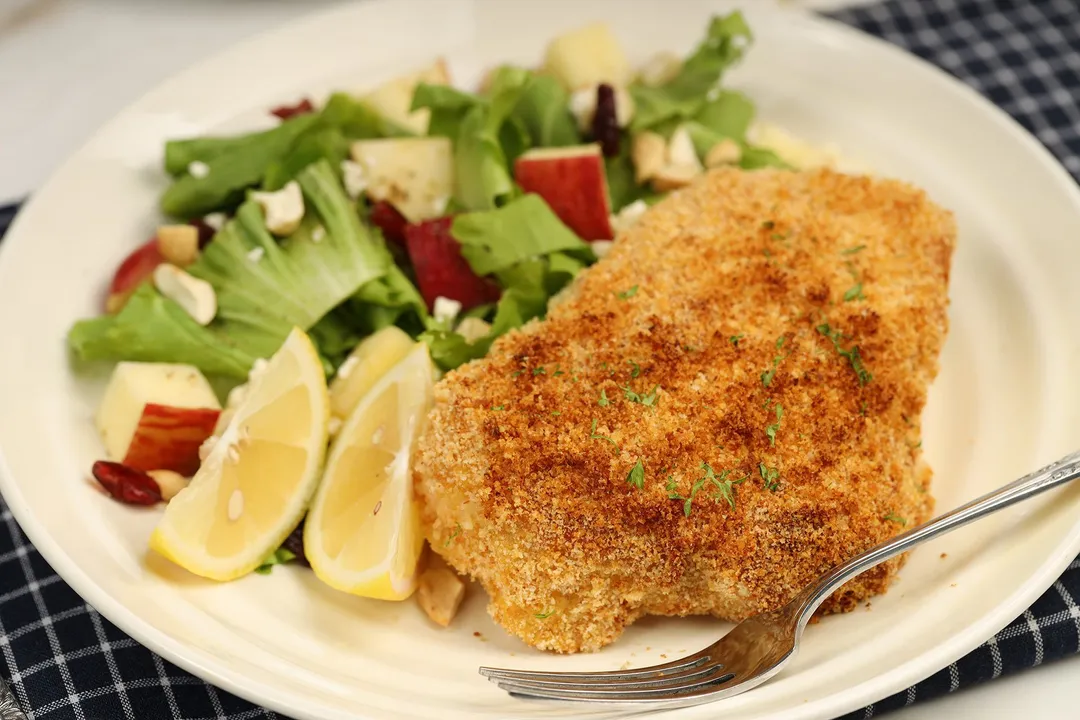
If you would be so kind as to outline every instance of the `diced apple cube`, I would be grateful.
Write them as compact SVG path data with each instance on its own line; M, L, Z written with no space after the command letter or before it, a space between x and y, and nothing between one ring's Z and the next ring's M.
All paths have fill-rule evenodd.
M545 57L545 69L552 74L570 91L605 83L618 87L627 87L631 78L631 68L619 43L606 24L596 23L567 33L556 38L549 43Z
M453 191L453 154L451 140L441 137L395 138L356 141L351 145L352 160L362 167L367 181L366 194L372 201L386 201L399 211L409 222L414 224L442 216Z
M172 470L186 476L194 474L199 465L198 448L212 433L221 410L218 400L204 376L193 366L174 364L123 362L116 367L97 413L96 424L109 458L140 470Z
M608 198L604 163L599 144L590 144L581 146L554 148L541 148L528 151L515 161L515 179L525 192L539 194L562 221L581 238L587 241L611 240L614 236L610 221L610 203Z
M401 76L387 82L363 97L364 101L386 119L419 135L424 135L427 131L430 115L429 110L425 109L410 112L414 92L417 85L421 83L436 85L447 85L451 81L444 61L440 59L433 65L421 71Z
M460 243L450 233L453 218L447 217L408 226L405 231L406 247L414 268L418 288L429 309L433 310L436 299L440 297L451 299L461 303L463 311L483 304L496 302L501 294L498 286L486 279L477 276L462 255Z

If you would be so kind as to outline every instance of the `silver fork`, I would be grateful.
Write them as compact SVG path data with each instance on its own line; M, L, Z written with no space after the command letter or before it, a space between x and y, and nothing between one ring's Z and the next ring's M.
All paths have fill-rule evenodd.
M479 672L513 695L593 703L635 703L658 707L679 707L706 703L743 693L775 676L794 657L806 625L819 605L843 584L868 569L923 542L1080 477L1080 452L1076 452L1005 486L901 534L837 566L797 594L786 606L744 620L716 643L683 659L645 668L603 672L539 672L481 667Z

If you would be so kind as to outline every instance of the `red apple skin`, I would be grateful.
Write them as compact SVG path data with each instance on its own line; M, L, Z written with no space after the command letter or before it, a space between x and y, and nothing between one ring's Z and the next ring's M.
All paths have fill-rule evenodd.
M372 205L369 217L372 223L381 230L387 241L392 242L401 247L405 247L405 232L408 222L391 204L385 201L378 201Z
M180 408L155 404L146 404L123 461L124 465L143 471L158 470L172 470L189 478L200 468L199 447L213 432L221 410L206 408Z
M454 218L445 217L416 224L408 225L405 229L406 246L414 267L418 287L428 307L429 311L433 309L436 298L440 296L461 302L464 310L499 300L500 290L494 283L475 274L462 255L460 245L449 232Z
M567 155L559 157L553 149L544 149L542 156L532 157L527 153L515 161L515 179L525 192L539 194L562 221L582 239L588 241L614 239L614 233L610 221L610 204L608 199L604 164L598 148L596 152L582 152L582 148L568 148Z
M141 283L150 278L155 268L165 261L159 249L157 239L153 238L134 251L122 262L116 271L110 285L106 301L106 311L110 313L116 313L124 306L130 296Z

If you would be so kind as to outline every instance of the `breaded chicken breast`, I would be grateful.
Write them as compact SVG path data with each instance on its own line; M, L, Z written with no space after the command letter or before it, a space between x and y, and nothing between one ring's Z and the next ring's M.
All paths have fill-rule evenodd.
M828 568L930 516L929 470L921 460L920 418L947 328L947 286L956 230L951 216L909 184L834 173L718 170L653 207L541 320L500 338L488 356L447 375L436 387L436 403L417 455L416 478L431 547L457 569L477 579L490 595L490 613L499 624L534 647L562 652L594 650L616 639L627 625L643 615L710 614L733 622L780 605ZM884 592L902 562L894 559L850 582L825 603L825 611L845 611L872 594Z

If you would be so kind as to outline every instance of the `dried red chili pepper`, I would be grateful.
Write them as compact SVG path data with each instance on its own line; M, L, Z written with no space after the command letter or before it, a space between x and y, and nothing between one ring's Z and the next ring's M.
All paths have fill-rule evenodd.
M92 465L92 475L113 498L126 504L145 506L155 505L163 500L160 488L156 481L146 473L116 462L98 461Z

